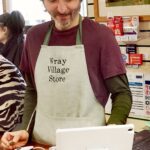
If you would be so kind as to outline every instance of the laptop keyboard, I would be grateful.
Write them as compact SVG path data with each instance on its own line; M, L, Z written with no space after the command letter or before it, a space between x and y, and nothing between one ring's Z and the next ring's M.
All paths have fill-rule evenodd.
M146 130L145 130L143 131L142 131L138 133L136 133L134 139L133 150L150 150L150 131Z
M133 150L150 150L150 137L146 139L145 138L142 142L141 140L140 142L133 146Z

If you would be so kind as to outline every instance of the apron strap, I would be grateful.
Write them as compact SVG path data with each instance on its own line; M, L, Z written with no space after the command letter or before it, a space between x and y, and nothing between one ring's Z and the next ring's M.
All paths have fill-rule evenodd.
M47 32L44 40L43 45L48 45L51 34L53 26L54 26L54 23L52 23L52 24L48 30L48 32Z
M80 14L79 19L79 27L77 32L76 41L76 45L81 45L82 43L82 18ZM44 40L43 45L48 45L51 35L54 24L53 22L52 24L48 30L48 32L47 32Z
M82 43L82 18L80 14L79 19L79 27L77 32L76 41L76 45L81 45Z

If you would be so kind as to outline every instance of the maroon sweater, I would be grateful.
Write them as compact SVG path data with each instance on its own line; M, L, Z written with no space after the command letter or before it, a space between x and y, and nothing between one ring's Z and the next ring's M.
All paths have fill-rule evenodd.
M104 107L106 103L109 95L110 94L105 85L104 80L109 78L112 77L126 73L119 47L111 30L104 25L100 24L97 23L87 18L85 18L82 23L82 41L85 48L85 53L88 70L88 73L92 88L96 97ZM23 52L21 64L21 70L29 76L31 84L35 87L34 74L35 67L38 55L42 44L43 44L44 38L47 32L49 27L52 22L45 22L47 23L40 24L33 27L29 30L27 36L26 41L25 48ZM79 26L75 26L75 27L66 31L58 31L57 29L53 29L53 30L50 42L49 40L49 45L58 45L62 46L67 45L75 45L76 41L76 38L77 30Z

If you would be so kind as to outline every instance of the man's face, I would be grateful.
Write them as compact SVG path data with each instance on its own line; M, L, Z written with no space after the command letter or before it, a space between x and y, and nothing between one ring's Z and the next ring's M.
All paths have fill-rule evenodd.
M57 29L61 30L65 30L69 29L78 24L79 13L80 9L80 0L44 0L44 5L46 9L49 13L54 21L55 21L55 25Z

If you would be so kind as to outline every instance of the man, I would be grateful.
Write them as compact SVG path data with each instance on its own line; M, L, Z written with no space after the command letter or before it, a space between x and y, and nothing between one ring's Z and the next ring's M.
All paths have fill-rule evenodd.
M33 120L33 116L32 112L36 109L35 123L32 134L32 139L39 143L55 145L55 132L57 128L81 127L90 126L96 126L110 124L125 124L131 108L132 99L130 89L129 90L126 74L119 47L111 31L105 26L85 18L80 17L79 13L81 0L42 0L46 9L52 17L52 21L38 25L30 29L27 35L25 49L22 57L21 68L25 75L28 86L26 91L25 104L25 112L22 126L22 130L14 132L9 132L4 134L1 140L1 146L6 149L12 149L26 144L29 138L31 120ZM112 113L107 123L105 121L104 107L111 92L112 104ZM10 141L14 143L10 146Z

